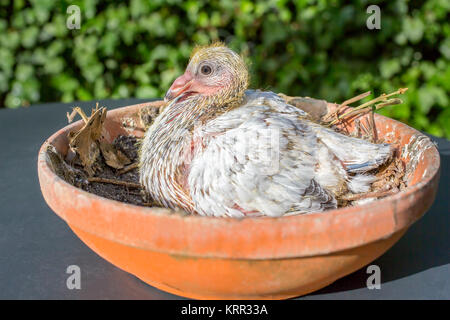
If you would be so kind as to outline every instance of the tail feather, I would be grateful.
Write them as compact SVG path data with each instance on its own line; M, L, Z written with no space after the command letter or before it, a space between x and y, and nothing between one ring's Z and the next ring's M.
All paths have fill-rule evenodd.
M353 173L363 173L376 168L385 163L392 156L393 150L392 146L386 143L380 144L371 143L365 140L351 137L340 134L330 129L318 126L313 128L317 136L335 155L343 164L348 172Z

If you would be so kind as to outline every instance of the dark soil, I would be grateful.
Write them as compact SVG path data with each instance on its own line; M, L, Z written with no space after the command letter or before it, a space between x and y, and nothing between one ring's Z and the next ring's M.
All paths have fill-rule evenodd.
M141 187L137 188L106 183L94 182L91 181L86 184L81 186L83 190L110 199L137 205L153 205L146 196L145 192ZM137 168L133 169L128 172L119 175L120 170L114 169L105 164L103 156L101 162L100 160L101 169L96 172L96 177L117 180L139 184L139 173ZM138 139L133 136L118 136L112 144L116 148L124 153L134 164L138 159Z
M114 169L107 165L101 154L96 163L96 168L94 177L89 177L87 173L84 169L77 154L71 161L63 160L59 154L57 154L54 150L48 150L52 164L56 173L62 178L71 184L86 191L106 198L132 204L144 206L157 206L147 195L139 184L139 175L138 168L134 168L127 172L121 174L121 170ZM135 164L138 160L139 139L134 136L125 136L121 135L116 138L112 144L116 149L122 152ZM130 183L130 185L120 185L102 182L89 181L93 178L108 179Z

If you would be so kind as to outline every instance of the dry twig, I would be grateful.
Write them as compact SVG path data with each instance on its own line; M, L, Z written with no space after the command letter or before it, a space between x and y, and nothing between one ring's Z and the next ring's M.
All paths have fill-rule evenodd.
M340 199L346 201L353 201L371 198L375 198L384 197L393 194L397 192L397 190L394 190L390 189L385 191L381 190L372 192L363 193L346 195L341 197Z
M99 177L90 177L87 179L89 182L106 183L113 184L133 188L140 188L142 187L140 184L126 181Z
M384 102L377 105L375 109L377 110L385 106L398 104L402 102L400 99L394 99L386 100L390 97L398 94L402 94L406 92L408 88L401 88L396 91L392 93L388 94L383 94L380 96L365 103L346 112L342 115L338 115L335 119L330 121L328 124L330 126L335 124L344 118L348 118L365 112L370 111L370 107L378 102Z
M352 103L360 100L366 97L371 94L371 91L369 91L349 99L345 101L338 106L334 112L326 116L327 117L323 120L325 121L333 119L338 119L338 116L341 110L345 107Z
M136 163L133 163L127 166L118 172L118 175L121 175L126 173L130 171L139 167L139 163L138 162L134 162Z

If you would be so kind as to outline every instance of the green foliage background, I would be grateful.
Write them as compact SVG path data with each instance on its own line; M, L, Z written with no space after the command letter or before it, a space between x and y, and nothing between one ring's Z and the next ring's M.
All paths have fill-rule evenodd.
M0 0L0 106L15 108L39 102L85 100L128 97L150 98L162 96L176 76L182 73L193 45L220 39L228 43L233 49L247 53L252 73L252 86L293 95L309 96L339 102L369 89L376 94L393 91L401 87L409 87L408 92L403 96L404 104L387 108L380 112L438 136L450 137L450 108L449 103L450 81L450 0L408 1L404 0L386 1L301 0L293 1L215 1L142 0L120 1L96 0L74 1L34 0ZM375 3L381 7L381 30L368 30L366 26L366 7ZM82 17L80 30L70 30L66 27L67 7L72 4L80 5Z

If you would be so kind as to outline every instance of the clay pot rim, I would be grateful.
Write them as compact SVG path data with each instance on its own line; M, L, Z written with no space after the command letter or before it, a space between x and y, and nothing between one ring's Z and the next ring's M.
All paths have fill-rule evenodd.
M46 156L47 146L60 136L82 124L81 120L62 128L49 137L41 146L38 157L38 167L39 179L44 197L52 209L69 224L95 235L133 247L169 253L174 255L239 259L273 259L303 257L327 254L352 248L390 237L394 233L407 228L425 212L415 212L406 216L403 212L386 210L392 203L395 208L401 206L401 202L411 198L420 190L430 186L433 181L437 181L440 168L440 157L435 145L424 152L424 157L429 157L433 165L428 167L421 181L393 195L362 205L340 208L321 213L281 217L249 217L242 219L180 215L169 209L157 207L144 207L104 198L75 187L56 175L47 163ZM109 111L107 117L134 112L145 106L159 106L163 102L159 100L122 107ZM374 229L351 239L338 236L356 231L365 225L372 225ZM264 236L266 242L273 240L271 248L260 249L257 244L250 245L252 238L256 238ZM398 121L376 114L376 120L384 119L416 134L424 134ZM90 223L91 213L83 218L78 212L95 207L99 223ZM72 202L64 205L55 200L55 195L72 195ZM161 231L160 227L169 226L177 226ZM119 223L122 218L130 225ZM209 245L212 240L220 245ZM134 229L135 235L129 231ZM105 229L105 223L110 227ZM310 242L311 237L316 240Z

